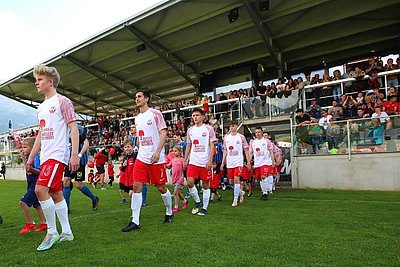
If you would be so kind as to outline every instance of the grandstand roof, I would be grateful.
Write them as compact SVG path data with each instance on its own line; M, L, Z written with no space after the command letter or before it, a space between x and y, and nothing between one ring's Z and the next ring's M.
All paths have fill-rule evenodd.
M99 114L111 114L121 112L134 106L132 94L136 88L147 88L158 97L154 100L163 101L171 101L188 98L200 92L199 81L202 76L203 85L217 81L218 85L244 81L251 76L252 69L265 69L264 77L275 77L281 72L286 73L288 69L292 73L312 68L342 63L349 59L373 54L398 52L400 33L400 18L397 13L400 8L400 0L334 0L298 0L294 1L270 0L267 11L260 9L260 0L224 0L218 1L202 0L172 1L163 1L158 5L124 21L43 62L57 68L61 75L61 83L58 91L74 101L77 112L90 115ZM41 102L44 97L34 89L32 70L31 69L0 85L0 94L22 102L28 101ZM228 16L231 10L234 18L236 7L239 15L236 21L230 23Z

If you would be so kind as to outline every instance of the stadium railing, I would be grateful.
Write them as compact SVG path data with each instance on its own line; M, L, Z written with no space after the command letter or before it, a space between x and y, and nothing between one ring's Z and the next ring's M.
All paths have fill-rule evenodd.
M383 122L378 118L351 119L347 120L330 122L330 124L319 125L319 123L313 123L301 126L293 125L291 128L292 142L292 155L297 156L348 154L350 160L352 154L363 153L375 153L400 152L400 115L389 116L390 120Z

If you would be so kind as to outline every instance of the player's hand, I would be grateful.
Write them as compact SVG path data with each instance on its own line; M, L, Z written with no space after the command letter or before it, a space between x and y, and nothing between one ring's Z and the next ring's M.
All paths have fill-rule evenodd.
M206 169L208 170L212 169L212 162L210 161L208 161L206 165Z
M70 169L71 173L73 173L77 171L80 165L80 159L77 154L73 155L72 155L70 159L69 166L69 171Z
M160 153L158 152L156 152L152 155L151 160L151 164L157 163L158 162L160 158Z
M186 159L183 163L183 169L186 170L187 169L187 165L188 165L186 161Z
M224 169L224 164L221 164L220 169L222 172Z
M130 190L129 193L129 197L132 197L133 193L134 193L133 190Z
M126 167L127 165L127 161L125 159L123 162L123 166Z

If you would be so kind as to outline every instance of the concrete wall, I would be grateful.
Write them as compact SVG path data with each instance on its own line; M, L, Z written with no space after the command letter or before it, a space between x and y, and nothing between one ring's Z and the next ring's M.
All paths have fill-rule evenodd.
M292 188L313 188L320 189L324 188L341 189L368 190L377 190L400 191L400 171L399 167L400 159L400 153L354 154L349 161L349 155L332 155L302 156L294 158L294 163L292 167Z

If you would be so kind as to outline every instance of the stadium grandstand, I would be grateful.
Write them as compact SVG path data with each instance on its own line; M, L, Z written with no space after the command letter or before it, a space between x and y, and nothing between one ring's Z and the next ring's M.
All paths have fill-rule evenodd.
M400 107L398 95L400 74L399 42L400 38L399 1L338 1L228 0L223 1L165 1L153 8L126 20L43 62L58 69L62 77L58 92L73 100L77 113L91 117L83 122L88 130L92 156L101 146L110 145L121 151L120 146L129 136L129 127L138 111L133 100L135 89L146 88L154 95L152 106L162 111L168 126L167 151L173 147L173 135L185 136L187 128L192 124L191 111L194 107L202 107L206 113L208 123L212 125L220 139L228 132L227 121L236 118L240 123L239 131L252 139L255 127L261 126L272 135L285 152L285 161L282 173L292 187L400 190L399 174L390 166L384 172L385 180L379 186L365 176L375 177L383 173L375 167L383 162L393 167L400 154ZM0 94L35 108L44 98L35 91L32 69L26 71L0 85ZM0 160L13 167L18 167L18 154L9 132L0 134ZM21 136L36 135L34 126L13 131ZM243 82L242 88L219 93L218 88ZM351 179L346 179L349 173L353 174Z

